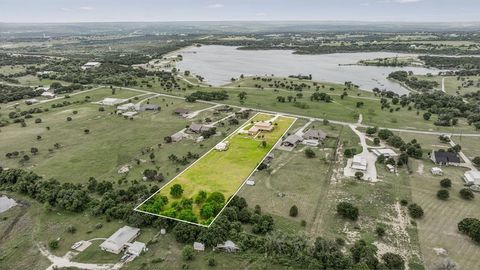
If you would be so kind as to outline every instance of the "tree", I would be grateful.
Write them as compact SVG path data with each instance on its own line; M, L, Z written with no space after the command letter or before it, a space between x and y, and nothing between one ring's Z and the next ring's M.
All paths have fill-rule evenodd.
M316 154L311 148L307 148L305 151L305 156L308 158L313 158L317 155Z
M67 117L66 120L68 121L72 121L72 118L71 117Z
M461 198L466 200L470 200L474 199L474 193L468 188L462 188L459 192Z
M476 156L472 161L475 166L479 166L480 168L480 156Z
M364 174L363 172L355 172L355 177L357 180L361 180L363 178Z
M247 97L247 93L244 91L243 91L239 93L238 96L241 104L243 104L245 100Z
M182 250L182 258L187 261L189 261L193 259L194 257L194 250L192 246L190 245L186 245Z
M423 209L417 204L413 203L408 206L408 210L409 214L412 218L419 218L423 217L424 213Z
M183 192L183 189L181 185L179 184L174 184L171 188L170 193L173 197L177 198L182 196Z
M211 268L212 267L216 266L216 261L214 257L210 257L208 260L208 264Z
M39 152L38 148L34 147L33 146L30 150L30 152L34 155L35 155Z
M337 204L337 213L343 217L351 220L354 221L358 219L359 212L358 208L351 204L352 203L344 202L340 202L342 203Z
M377 226L375 230L375 232L379 237L383 237L384 236L386 232L384 227L380 226Z
M50 241L49 241L48 245L51 250L54 250L58 249L59 245L59 241L57 240L52 240Z
M468 236L473 240L478 243L480 243L480 221L476 218L466 218L459 222L457 226L458 226L459 231Z
M447 200L449 197L449 191L445 189L442 189L437 192L437 198L441 200Z
M431 117L432 114L428 112L427 112L423 114L423 119L428 121Z
M166 136L165 138L164 136L164 141L167 143L171 143L173 141L171 136Z
M294 205L290 208L289 215L292 217L296 217L298 214L298 209L296 205Z
M440 186L443 188L450 188L452 184L451 180L447 178L445 178L440 181Z
M375 137L373 142L374 142L375 145L380 145L380 139L377 137Z
M401 270L405 269L405 262L403 258L400 255L389 252L386 253L382 255L382 260L384 261L386 269Z
M41 118L37 118L36 120L35 118L35 123L37 123L37 124L42 122L42 119Z

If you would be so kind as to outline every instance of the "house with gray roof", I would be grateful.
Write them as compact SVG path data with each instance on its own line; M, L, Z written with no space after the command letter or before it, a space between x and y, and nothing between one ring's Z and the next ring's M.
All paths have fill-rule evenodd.
M140 229L128 226L124 226L118 230L108 238L104 242L100 244L100 248L105 251L116 254L118 254L130 245L129 243L133 240L139 235Z

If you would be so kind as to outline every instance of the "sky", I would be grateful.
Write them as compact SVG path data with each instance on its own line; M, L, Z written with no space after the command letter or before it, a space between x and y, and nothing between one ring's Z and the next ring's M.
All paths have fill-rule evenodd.
M462 21L479 21L480 7L480 0L235 0L88 0L0 0L0 22L33 22L37 23L54 22L87 22L172 21L221 21L244 20L308 20L331 21L399 21L403 22Z

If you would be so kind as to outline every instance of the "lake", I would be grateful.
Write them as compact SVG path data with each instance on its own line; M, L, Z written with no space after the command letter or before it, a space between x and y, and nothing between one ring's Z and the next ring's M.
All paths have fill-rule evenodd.
M261 75L272 75L283 77L300 74L305 75L312 74L312 78L317 81L334 82L342 84L346 81L350 81L360 86L364 90L370 90L376 87L382 90L387 89L404 95L409 91L398 84L385 79L389 73L399 70L412 71L416 74L438 73L439 70L420 67L383 67L352 65L347 64L356 64L359 60L400 56L416 56L412 54L406 54L383 52L351 53L341 53L317 55L298 55L289 50L236 50L237 47L227 46L208 45L199 47L188 47L175 53L183 55L183 60L176 64L179 70L188 70L205 78L206 82L215 86L219 86L230 82L231 77L238 78L242 73L246 76Z
M6 197L8 196L0 195L0 213L2 213L6 211L17 204L13 199Z

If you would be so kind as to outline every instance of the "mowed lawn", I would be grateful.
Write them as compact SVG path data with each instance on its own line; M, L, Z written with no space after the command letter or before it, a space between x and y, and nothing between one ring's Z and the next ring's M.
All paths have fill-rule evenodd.
M199 191L214 192L221 192L227 200L237 191L246 179L294 122L294 118L279 116L274 122L276 125L273 131L261 133L264 137L263 139L254 138L248 135L235 133L224 139L229 142L229 149L226 151L219 151L213 150L209 152L190 167L179 175L172 181L163 187L152 199L161 195L168 197L169 203L164 209L169 209L174 203L179 201L184 198L193 198ZM180 184L184 190L181 198L175 198L170 195L170 188L176 184ZM275 117L273 116L259 113L250 120L253 121L264 120ZM193 212L199 217L200 209L199 205L193 205ZM241 127L247 129L251 124L249 122ZM266 148L261 146L263 140L267 142Z

